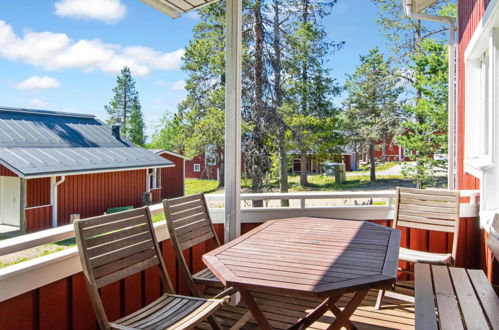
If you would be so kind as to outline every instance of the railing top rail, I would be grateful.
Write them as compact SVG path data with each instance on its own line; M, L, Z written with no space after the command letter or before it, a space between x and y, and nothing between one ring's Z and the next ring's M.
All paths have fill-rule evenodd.
M264 200L287 199L328 199L351 198L390 198L395 196L395 191L390 192L304 192L282 193L245 193L241 194L241 200ZM224 200L224 194L208 194L206 196L208 200Z
M1 256L46 244L71 238L75 236L72 224L63 226L34 233L20 236L0 241L0 256ZM247 200L298 199L313 199L368 198L390 198L394 197L395 192L300 192L298 193L269 193L259 194L253 193L241 194L241 200ZM332 211L348 208L361 210L365 210L366 206L360 205L355 206L308 206L302 209L302 211L312 211L322 209L324 210L329 209ZM277 212L286 210L293 211L293 208L284 208L274 207L257 209L247 208L243 211L262 213L268 212L270 216L274 216ZM477 204L474 198L480 193L477 191L461 191L461 196L466 197L472 197L470 205L464 204L471 207ZM163 213L162 203L149 206L152 215ZM207 194L207 199L211 201L223 200L224 194ZM376 209L389 209L394 206L390 203L384 206L377 206Z

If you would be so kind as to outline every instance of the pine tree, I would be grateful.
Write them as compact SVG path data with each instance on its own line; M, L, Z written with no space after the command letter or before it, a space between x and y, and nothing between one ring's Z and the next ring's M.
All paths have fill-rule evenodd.
M321 158L327 158L338 151L338 145L341 140L337 132L335 118L337 112L332 103L332 98L339 94L340 90L336 82L331 78L327 67L326 56L342 47L344 42L335 43L327 40L327 34L321 20L329 14L336 1L317 2L309 0L294 0L289 2L295 9L292 32L286 37L290 45L289 56L286 62L287 71L290 78L286 88L286 107L288 111L286 118L290 131L291 143L299 154L301 162L300 185L308 185L307 158L312 153ZM317 126L317 120L323 120L327 125L328 135L323 134L325 127Z
M395 75L389 63L376 47L366 55L360 57L360 64L352 75L348 75L345 87L347 94L347 99L344 105L343 117L345 130L349 133L351 142L368 147L368 151L371 168L370 173L370 181L376 181L375 166L375 153L376 143L393 134L396 130L400 120L402 108L398 99L403 87L399 86L399 79Z
M418 93L422 96L414 103L408 104L406 108L409 118L403 125L407 133L397 137L397 142L407 150L412 150L416 151L411 158L416 161L415 165L405 163L404 173L415 177L417 188L424 188L430 181L437 169L446 170L447 160L435 160L434 155L447 153L448 111L447 113L448 100L447 96L448 88L447 73L448 69L447 46L442 42L428 39L420 43L420 49L410 56L414 64L410 66L418 82L416 86Z
M145 131L145 125L142 112L140 103L138 97L134 97L132 101L132 105L128 123L128 129L126 133L126 137L134 144L140 146L144 146L146 141Z
M138 93L135 88L135 82L129 67L124 66L117 78L116 85L113 89L114 96L107 106L104 107L108 115L107 123L111 125L116 124L121 125L121 134L128 137L127 133L130 129L129 118L132 111L132 107L134 106L134 100L138 100Z

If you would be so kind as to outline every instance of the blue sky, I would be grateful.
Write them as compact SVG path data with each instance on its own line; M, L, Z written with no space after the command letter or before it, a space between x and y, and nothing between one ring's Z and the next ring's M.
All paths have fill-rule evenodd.
M6 106L25 107L96 114L100 119L105 119L104 105L109 102L116 79L116 71L124 64L131 66L136 78L136 83L145 116L149 134L159 118L165 111L175 112L177 104L184 98L183 81L187 76L180 70L182 50L192 37L192 29L198 20L195 14L189 14L174 20L135 0L18 0L14 1L0 1L0 105ZM324 21L331 40L347 42L342 50L331 56L330 65L334 77L343 82L346 73L352 73L359 60L359 55L367 53L370 48L378 46L386 51L385 43L375 22L376 9L369 0L339 0L331 15Z

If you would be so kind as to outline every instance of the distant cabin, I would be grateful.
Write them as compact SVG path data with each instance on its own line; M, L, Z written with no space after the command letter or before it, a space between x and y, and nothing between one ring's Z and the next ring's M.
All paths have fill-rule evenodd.
M119 127L110 127L91 115L13 108L0 107L0 226L9 226L18 227L20 231L31 232L70 223L71 216L85 218L105 213L108 209L129 206L138 207L147 202L158 203L165 194L162 190L162 183L168 180L160 174L164 169L176 167L174 162L150 151L136 146L126 139L120 136Z
M160 170L158 179L160 183L161 189L161 199L178 197L185 195L185 168L186 160L183 155L165 150L156 149L151 151L160 156L173 163L175 167L165 167Z

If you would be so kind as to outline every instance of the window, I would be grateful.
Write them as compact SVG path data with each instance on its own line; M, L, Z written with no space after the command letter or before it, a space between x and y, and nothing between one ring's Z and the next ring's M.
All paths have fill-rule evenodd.
M200 172L201 168L200 164L194 164L194 172Z
M205 162L206 166L215 166L217 161L216 146L214 145L210 145L205 148Z
M412 150L408 150L404 148L403 151L404 149L404 157L408 158L412 157L413 153Z
M481 172L494 166L495 161L494 156L494 149L499 146L494 141L494 129L495 124L494 111L497 96L492 91L499 77L496 72L496 68L499 61L496 48L499 47L498 36L499 34L494 28L488 36L488 42L478 48L479 53L473 52L469 55L466 63L465 128L465 165L466 171L476 176L481 176Z

